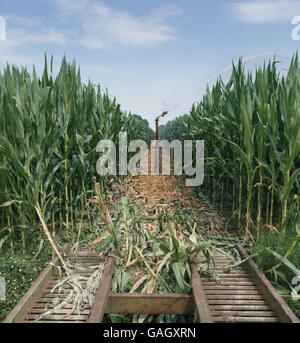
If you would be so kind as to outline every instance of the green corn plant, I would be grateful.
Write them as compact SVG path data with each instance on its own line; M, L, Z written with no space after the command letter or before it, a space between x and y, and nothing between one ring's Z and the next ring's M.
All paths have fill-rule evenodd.
M129 138L136 133L136 123L131 120L131 115L122 111L120 105L97 85L96 87L90 82L86 85L82 83L79 69L74 62L69 64L64 57L58 75L53 75L53 57L49 65L45 55L45 68L40 78L33 67L31 74L27 70L8 65L0 75L0 207L0 227L5 234L9 233L11 248L21 239L23 250L26 249L26 242L33 235L38 224L38 219L34 210L34 204L40 203L46 222L51 224L53 235L59 229L64 234L80 237L80 226L93 224L88 205L88 194L94 191L93 177L105 185L106 178L97 175L96 164L99 157L96 152L96 147L101 139L112 139L118 147L118 132L127 130ZM78 232L72 232L78 227ZM44 206L48 202L50 206Z
M182 138L187 139L202 139L206 140L205 151L205 183L201 188L201 193L205 193L214 202L222 208L226 204L231 204L233 218L237 214L237 226L239 230L244 224L247 231L250 227L255 227L258 233L265 225L281 227L283 231L292 223L299 209L299 138L300 134L299 111L299 64L297 55L292 59L290 67L286 75L280 76L277 67L278 63L275 59L252 73L246 73L241 59L232 69L232 74L227 84L219 79L215 86L207 90L200 102L193 104L190 114L184 118Z

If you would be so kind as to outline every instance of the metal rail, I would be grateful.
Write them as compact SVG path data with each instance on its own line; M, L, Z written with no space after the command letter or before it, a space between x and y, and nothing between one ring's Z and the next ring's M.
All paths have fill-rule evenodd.
M209 277L199 273L203 259L192 265L192 294L129 294L111 293L111 283L113 275L115 257L113 253L107 259L105 269L91 309L87 304L81 314L69 314L73 304L68 304L63 308L48 316L44 317L37 322L58 323L82 323L86 322L93 323L101 323L105 313L126 314L153 314L196 315L196 321L202 323L225 322L281 322L300 323L300 322L254 262L250 259L240 266L231 270L224 271L224 267L232 261L226 256L218 253L215 257L215 271L219 276L221 283L217 283ZM33 322L47 309L53 308L52 300L59 295L50 291L56 283L56 276L54 264L59 264L57 257L45 269L5 320L6 323ZM82 266L91 266L104 261L98 254L92 253L84 253L72 254L65 248L70 257ZM93 272L88 268L75 271L88 277ZM238 249L243 259L249 256L239 244ZM72 289L65 288L67 295Z
M201 280L204 291L203 296L206 300L211 314L213 322L239 322L272 323L277 322L300 323L298 319L293 313L285 302L260 270L252 259L247 260L237 268L227 268L233 262L229 257L221 253L217 253L214 258L215 266L215 270L221 282L217 282L208 276L200 275ZM239 245L237 246L243 260L249 257L244 248Z

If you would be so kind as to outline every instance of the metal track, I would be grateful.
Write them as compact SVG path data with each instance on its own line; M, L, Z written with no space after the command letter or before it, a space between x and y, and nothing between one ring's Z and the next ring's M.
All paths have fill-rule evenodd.
M262 295L257 286L251 278L251 274L245 271L243 267L238 267L228 273L223 273L225 272L221 269L233 261L221 254L217 254L215 258L215 271L220 279L218 283L208 276L201 276L201 281L205 296L212 318L212 322L279 322L279 320L271 306Z
M61 293L57 292L51 292L52 288L56 285L57 281L57 275L53 275L53 276L43 290L40 295L33 307L28 311L28 313L24 319L24 322L32 322L38 319L40 315L54 307L52 304L53 299L57 297L61 297ZM85 306L83 311L80 312L80 315L76 313L69 315L67 314L71 312L72 304L70 304L52 314L45 316L37 322L42 323L58 323L87 322L89 318L91 313L91 309L89 305ZM96 254L86 254L84 255L78 255L70 258L70 262L78 264L82 267L86 267L86 270L74 270L74 273L82 275L86 277L90 277L94 271L94 270L87 268L93 266L103 262L103 258L101 258ZM66 297L71 291L71 287L67 285L63 286ZM66 276L65 272L62 277ZM85 286L85 283L82 284Z
M200 277L200 285L205 302L204 306L198 308L198 312L200 317L200 322L224 322L232 322L243 323L247 322L262 323L273 323L284 322L299 323L299 321L264 275L258 268L254 261L250 259L238 267L229 270L227 266L232 264L232 259L218 252L214 257L215 267L213 271L219 278L218 283L211 277L204 275L194 275L194 278ZM243 260L249 257L245 250L239 245L237 246ZM201 319L201 313L205 313L203 321ZM198 269L201 265L200 262L196 269L198 274Z
M56 291L50 292L57 283L58 275L58 269L53 265L59 265L59 261L56 257L45 269L39 277L8 316L4 322L9 323L16 323L20 322L25 323L80 323L97 321L98 322L102 320L103 312L95 319L95 307L90 308L87 304L82 311L78 315L77 312L70 314L73 307L71 303L53 313L43 317L37 321L42 314L54 308L53 301L56 297L65 298L71 291L71 287L67 285L63 286L65 294L59 293ZM70 262L77 265L80 265L80 269L74 270L74 272L87 277L91 276L94 271L87 267L95 266L106 261L96 253L87 253L70 254L72 253L67 254ZM100 283L98 291L95 296L96 302L94 302L95 306L100 305L105 307L110 286L114 261L114 257L109 257ZM63 272L62 277L67 276Z
M123 294L110 292L114 263L114 253L107 260L98 291L95 296L92 308L87 305L80 314L75 313L71 314L72 304L68 304L62 309L42 318L38 323L44 322L51 323L69 323L102 322L104 313L135 314L158 314L191 315L196 314L196 321L202 323L237 322L275 323L280 322L300 323L300 322L274 288L251 259L240 266L227 272L222 269L233 261L224 255L220 254L215 254L215 270L221 281L217 283L211 278L199 273L200 261L192 266L192 294ZM56 258L46 268L5 320L6 323L21 322L30 323L34 322L47 310L53 308L52 300L60 294L51 291L57 280L57 269L54 265L58 265L60 261ZM81 253L73 255L67 252L71 261L85 267L94 266L103 262L103 258L94 253ZM90 276L93 271L87 268L86 270L77 270L81 275ZM247 252L239 245L238 248L243 260L248 257ZM66 295L71 291L71 287L65 286Z

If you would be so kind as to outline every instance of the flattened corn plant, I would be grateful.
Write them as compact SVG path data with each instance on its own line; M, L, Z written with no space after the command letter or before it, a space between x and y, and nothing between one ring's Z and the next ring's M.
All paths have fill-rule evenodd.
M236 243L242 240L238 238L227 238L208 236L206 231L202 229L195 219L182 210L180 203L171 218L167 209L162 208L158 217L143 216L139 202L125 197L121 199L119 207L108 210L104 196L99 190L99 184L96 184L96 197L92 198L92 203L97 206L100 215L93 231L94 240L92 244L93 248L102 252L113 249L119 253L116 260L112 285L112 292L133 293L172 293L187 294L191 293L192 277L191 264L202 254L205 258L202 271L217 279L217 275L214 271L214 253L219 252L229 256L233 256ZM154 321L165 322L173 322L179 320L178 316L163 316L140 315L132 317L134 322L150 322ZM124 320L118 316L112 315L109 318L113 321ZM181 322L187 319L179 317ZM146 224L151 223L150 227Z
M26 251L26 244L36 236L38 221L34 206L40 204L42 214L54 234L57 229L69 236L78 236L84 223L91 223L91 213L86 206L88 193L94 188L92 180L95 176L105 188L105 179L98 176L96 172L96 163L99 156L96 152L96 146L101 139L112 139L118 147L118 135L120 131L127 131L129 139L134 139L130 133L135 131L132 116L121 111L119 104L105 92L90 82L86 85L81 82L80 69L77 69L75 62L69 64L64 57L57 77L53 76L53 59L51 58L50 69L45 56L45 67L41 79L37 75L34 68L31 75L27 70L8 65L0 75L0 245L8 243L13 251L15 244L21 242L22 250Z
M231 210L239 230L245 229L247 233L254 232L258 235L264 229L276 231L295 230L297 223L297 217L300 210L300 68L297 54L292 60L286 75L282 76L277 69L277 64L275 60L257 69L254 73L246 72L242 60L233 66L232 75L226 84L220 78L212 89L208 89L201 102L193 105L189 116L186 116L182 130L184 139L205 139L205 181L202 190L213 203L223 209Z

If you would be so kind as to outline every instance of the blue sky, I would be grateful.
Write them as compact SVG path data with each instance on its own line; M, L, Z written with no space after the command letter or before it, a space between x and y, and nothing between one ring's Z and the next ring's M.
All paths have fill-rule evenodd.
M2 69L6 62L28 66L31 70L33 63L41 70L45 53L54 55L55 67L57 71L64 53L70 61L74 59L80 64L84 82L90 78L94 83L100 83L103 88L108 88L110 94L116 97L124 110L142 115L153 126L155 116L163 110L170 110L169 116L163 119L162 123L188 111L194 101L200 100L207 83L212 85L220 73L224 79L229 76L231 60L236 61L240 56L245 59L247 67L252 68L275 55L282 61L281 68L285 69L290 58L300 47L300 40L292 40L292 17L300 15L300 0L248 0L230 1L172 0L168 1L154 0L149 1L133 0L0 0L0 16L6 18L6 40L0 40L0 65Z

